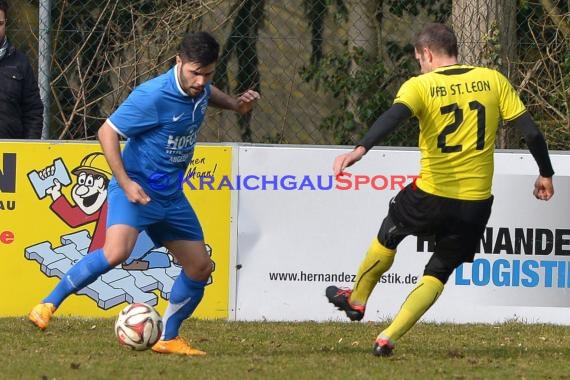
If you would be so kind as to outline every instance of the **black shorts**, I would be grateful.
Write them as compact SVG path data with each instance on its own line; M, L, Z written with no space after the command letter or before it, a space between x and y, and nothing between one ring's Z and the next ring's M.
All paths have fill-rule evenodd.
M390 202L388 215L379 234L380 242L389 248L394 248L408 235L424 236L433 240L435 244L434 254L426 269L431 265L447 267L448 275L460 264L473 261L475 253L478 249L490 215L493 201L493 196L485 200L462 200L447 198L429 194L418 188L414 184L410 184L396 195Z

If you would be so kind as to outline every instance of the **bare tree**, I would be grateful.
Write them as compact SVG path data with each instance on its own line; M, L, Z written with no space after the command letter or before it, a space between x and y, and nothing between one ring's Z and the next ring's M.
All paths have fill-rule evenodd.
M367 61L374 62L378 59L379 51L378 41L381 32L380 26L377 20L378 4L379 2L375 0L360 0L358 1L353 1L349 10L349 23L348 32L349 50L352 52L361 51L367 57ZM362 96L367 96L367 94L356 94L352 93L348 98L348 110L353 114L355 119L359 124L364 120L359 120L357 108ZM354 76L356 72L361 71L360 63L353 58L350 65L350 75Z
M51 82L54 100L51 112L55 121L55 132L57 139L91 139L102 122L136 85L166 69L172 62L182 35L192 27L199 27L201 17L222 0L196 0L179 3L166 1L147 2L134 0L122 2L104 0L96 7L86 7L79 2L62 1L58 4L53 25L54 32L53 41L52 75Z
M452 10L452 22L459 41L459 59L466 64L492 64L498 66L506 65L505 60L509 61L514 57L516 37L516 0L454 0ZM496 49L497 57L489 54L488 44L492 44Z
M511 65L516 59L516 0L454 0L452 8L452 22L458 38L459 48L459 61L465 64L482 65L496 69L511 77ZM509 134L506 128L500 128L497 137L497 148L507 148L509 144Z
M518 89L528 100L528 107L536 118L545 134L550 147L554 149L567 150L570 145L570 27L570 11L563 14L557 6L561 1L554 3L548 0L540 0L546 18L539 12L532 13L526 20L526 25L522 25L528 32L528 48L524 50L525 54L521 54L521 61L518 68L522 80Z
M560 31L566 40L566 41L570 40L570 14L563 15L556 5L550 0L541 0L541 4L542 4L546 12L553 22L555 27Z

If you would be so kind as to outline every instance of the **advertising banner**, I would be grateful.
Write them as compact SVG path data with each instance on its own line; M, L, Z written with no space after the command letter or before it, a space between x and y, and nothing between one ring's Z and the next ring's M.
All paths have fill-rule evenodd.
M0 255L2 262L0 269L0 317L24 315L47 295L71 265L94 250L102 247L104 243L107 208L107 189L111 173L98 143L52 142L16 142L0 141ZM129 259L65 301L58 311L58 315L91 316L113 316L129 302L147 302L163 312L174 280L181 269L174 257L163 247L155 247L148 236L142 232ZM228 189L199 191L200 177L214 175L230 175L232 168L232 146L197 146L193 159L181 184L201 221L208 249L215 264L215 269L206 288L205 297L194 315L200 318L228 318L230 209L231 193Z
M418 176L419 152L415 149L373 149L341 179L332 178L332 161L347 148L334 147L264 146L236 146L200 145L181 184L200 218L215 268L195 317L246 320L346 320L345 316L328 303L323 293L328 285L352 287L360 263L387 212L388 204L398 190ZM570 303L570 232L568 195L570 184L570 156L560 153L552 154L556 194L550 202L537 201L531 194L538 167L528 152L496 152L493 212L474 263L461 266L452 274L440 299L423 320L464 323L504 321L510 319L567 324L566 311ZM96 143L0 142L0 254L3 260L0 269L0 316L24 315L47 294L73 263L103 244L109 169ZM131 258L64 302L57 314L81 316L112 316L128 302L149 302L163 313L172 282L181 270L172 256L164 247L154 247L145 233L140 235ZM383 276L368 302L365 320L378 321L392 318L409 292L417 285L434 245L428 240L410 236L401 243L393 267Z
M241 320L316 320L347 320L346 316L329 304L324 294L328 285L352 287L358 267L387 212L390 199L419 173L419 154L418 150L374 149L353 167L347 169L348 175L336 181L332 176L333 158L348 149L308 147L289 147L245 146L239 148L239 171L242 187L238 197L238 225L236 319ZM539 170L529 153L499 152L495 154L496 165L493 192L495 198L492 215L474 263L461 266L451 276L441 297L423 320L461 323L502 321L511 319L568 324L567 308L570 304L570 203L567 196L570 186L570 159L566 154L552 154L555 171L555 197L549 202L537 201L531 193ZM410 291L417 285L433 248L431 241L409 236L400 245L393 266L380 280L367 305L365 321L382 321L393 317Z

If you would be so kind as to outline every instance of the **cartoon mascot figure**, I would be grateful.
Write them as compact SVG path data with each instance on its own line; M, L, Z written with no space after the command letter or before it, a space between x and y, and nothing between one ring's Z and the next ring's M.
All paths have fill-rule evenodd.
M111 173L104 155L98 151L84 157L79 166L71 171L78 179L71 190L71 197L75 203L73 206L61 192L62 185L57 178L53 178L53 185L45 190L53 199L49 208L69 226L74 228L91 223L95 223L91 242L88 249L88 253L103 247L105 239L107 212L107 203L108 185L111 177ZM55 169L51 164L38 174L45 178L51 176Z

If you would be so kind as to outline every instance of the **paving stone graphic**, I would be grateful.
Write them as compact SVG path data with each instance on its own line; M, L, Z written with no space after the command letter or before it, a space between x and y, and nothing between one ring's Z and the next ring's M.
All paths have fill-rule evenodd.
M85 295L97 302L98 307L106 310L125 302L131 303L138 302L144 302L154 306L158 304L158 296L154 293L157 289L163 299L168 300L170 295L170 290L174 281L181 271L181 267L174 263L171 256L166 248L162 247L151 251L153 257L157 259L161 267L155 267L144 270L125 270L121 266L117 266L107 273L99 277L96 281L77 292L77 294ZM61 236L61 246L53 248L50 242L42 242L25 248L24 255L26 259L38 262L42 273L49 277L55 277L62 278L69 269L86 254L91 240L89 234L85 229L77 232ZM207 251L211 257L211 248L207 245ZM166 260L170 261L170 265L164 268ZM142 256L134 251L133 255ZM211 276L207 284L212 282ZM164 256L158 260L158 255Z

